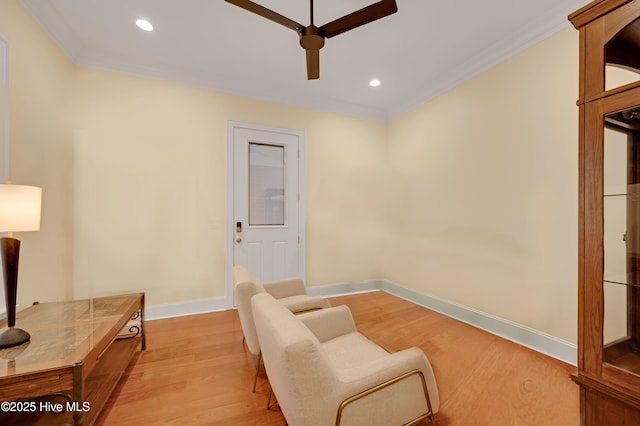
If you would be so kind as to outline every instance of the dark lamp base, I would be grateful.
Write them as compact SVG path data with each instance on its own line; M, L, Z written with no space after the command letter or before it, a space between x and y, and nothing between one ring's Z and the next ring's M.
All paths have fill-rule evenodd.
M11 327L0 334L0 349L14 347L22 344L30 340L30 334L23 330L15 327Z

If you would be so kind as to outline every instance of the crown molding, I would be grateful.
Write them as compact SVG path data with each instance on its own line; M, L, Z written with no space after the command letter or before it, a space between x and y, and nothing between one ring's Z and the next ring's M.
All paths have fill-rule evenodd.
M402 103L391 106L387 112L387 120L391 121L436 98L463 83L479 75L506 60L549 38L561 31L571 26L566 17L571 10L561 4L550 14L556 18L549 20L546 16L531 20L529 25L522 28L511 37L500 41L471 57L446 74L436 79L438 83L425 86L422 90L418 89L414 92L415 96Z

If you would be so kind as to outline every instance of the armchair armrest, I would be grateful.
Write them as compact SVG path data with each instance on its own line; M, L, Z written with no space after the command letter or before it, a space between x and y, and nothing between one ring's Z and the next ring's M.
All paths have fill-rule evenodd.
M266 292L272 295L276 299L293 296L306 294L306 289L302 279L298 278L286 278L286 279L264 282L262 284Z
M240 321L247 346L252 354L258 354L260 351L258 339L254 323L251 302L252 297L257 294L263 293L262 289L257 286L254 282L247 281L235 285L235 297Z
M343 413L349 404L353 403L368 396L384 390L386 388L395 384L411 378L415 376L419 378L422 386L422 392L427 409L411 420L411 422L405 424L414 424L430 417L432 424L435 424L433 418L434 412L431 405L425 377L423 372L419 370L410 370L410 371L386 381L343 400L339 406L336 417L336 425L339 426L341 423Z
M439 394L432 368L426 356L419 348L413 347L389 355L358 366L354 368L338 371L338 378L344 385L344 401L348 400L356 394L368 394L367 391L382 384L393 381L403 376L407 378L411 377L410 372L415 371L421 372L424 379L424 385L427 392L425 396L433 414L439 411Z
M304 313L297 316L311 331L321 343L340 336L357 331L350 309L345 305L333 307Z

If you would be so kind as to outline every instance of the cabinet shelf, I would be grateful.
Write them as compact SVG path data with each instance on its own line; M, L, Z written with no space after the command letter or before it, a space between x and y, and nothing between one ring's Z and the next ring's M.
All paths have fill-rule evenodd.
M627 338L608 345L604 348L603 361L616 367L635 374L636 375L640 375L640 348Z
M632 274L630 273L626 276L612 276L604 277L603 282L610 284L624 285L632 287L640 287L640 271Z
M606 198L611 197L626 197L630 196L636 199L640 199L640 193L613 193L609 194L604 194L605 199Z

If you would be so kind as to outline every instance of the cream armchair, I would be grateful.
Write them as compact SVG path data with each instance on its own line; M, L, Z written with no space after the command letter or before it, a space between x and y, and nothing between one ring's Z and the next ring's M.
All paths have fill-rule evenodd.
M330 303L325 299L319 296L308 296L303 280L299 278L290 278L262 283L249 269L241 265L235 265L232 271L236 303L238 310L241 326L247 347L252 354L258 357L256 367L256 375L253 386L253 391L255 391L260 363L260 348L251 307L251 300L254 295L266 292L272 296L283 306L294 313L305 312L330 307Z
M389 353L357 331L349 307L340 306L295 316L268 294L259 294L252 298L253 312L264 363L271 386L289 426L359 425L411 425L428 418L434 424L434 414L439 410L439 395L433 371L425 354L419 348L411 348L394 353Z

